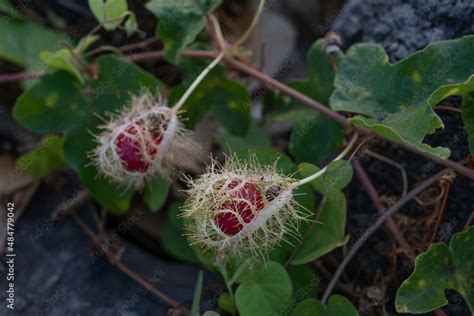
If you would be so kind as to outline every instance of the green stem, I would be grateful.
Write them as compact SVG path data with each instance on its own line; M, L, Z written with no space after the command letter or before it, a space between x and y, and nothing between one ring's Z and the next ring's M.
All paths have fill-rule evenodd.
M222 60L225 55L226 51L223 51L204 69L189 87L181 97L178 102L174 105L173 110L176 112L180 110L180 109L184 104L197 87L211 70Z
M303 179L295 183L294 186L297 187L305 184L311 182L321 176L324 175L327 170L328 164L323 168L319 171L314 174ZM346 147L331 163L342 159L348 154L356 142L358 137L358 136L357 132L352 138L349 143Z

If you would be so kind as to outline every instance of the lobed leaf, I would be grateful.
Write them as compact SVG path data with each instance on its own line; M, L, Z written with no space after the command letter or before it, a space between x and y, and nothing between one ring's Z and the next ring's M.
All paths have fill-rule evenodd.
M409 56L405 59L395 64L390 64L386 54L381 46L367 43L357 44L350 48L340 66L335 83L336 89L330 98L330 105L334 110L351 112L359 114L350 120L353 124L365 127L391 140L409 145L419 150L433 154L443 158L449 157L450 153L449 149L442 147L434 148L423 142L425 136L432 133L438 128L443 127L443 123L431 108L447 96L462 94L474 90L474 65L472 61L474 54L474 36L466 36L458 39L438 42L429 45L424 49Z
M429 249L424 253L418 256L415 261L415 269L408 279L404 281L398 290L395 300L396 308L398 312L419 314L428 312L448 304L447 300L444 293L445 289L452 289L457 291L466 300L471 312L474 312L474 242L474 227L470 227L465 231L455 234L450 241L449 247L443 243L438 243L431 245Z

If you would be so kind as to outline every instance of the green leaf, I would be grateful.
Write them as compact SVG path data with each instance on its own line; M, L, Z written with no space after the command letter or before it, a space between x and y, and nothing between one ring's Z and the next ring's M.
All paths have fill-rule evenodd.
M234 135L225 130L220 134L218 136L218 141L223 151L229 154L232 152L238 151L252 147L258 146L261 147L271 147L271 141L265 130L252 120L248 131L247 135L243 137Z
M160 177L156 177L152 183L147 185L145 189L143 194L143 198L152 212L157 212L163 205L166 202L170 188L171 188L171 183L165 179Z
M346 217L346 200L344 194L341 192L335 192L332 194L327 196L327 200L322 210L318 223L315 228L311 231L295 257L290 263L294 265L304 264L312 261L347 243L349 236L344 236ZM305 234L306 230L301 233Z
M435 113L431 107L448 96L466 93L474 89L474 65L472 61L472 53L474 49L474 36L466 36L455 40L443 41L430 44L424 49L409 56L405 59L395 64L389 64L387 56L381 46L373 44L357 44L350 48L339 68L335 83L336 89L331 97L330 104L334 110L352 112L360 114L351 119L353 124L365 127L391 140L409 145L423 151L445 158L449 157L450 152L447 148L439 147L434 148L422 142L426 135L432 133L438 128L443 127L442 121Z
M337 192L341 190L347 186L352 179L353 175L353 170L351 165L348 161L344 160L338 160L330 163L327 167L326 173L322 176L310 182L314 189L318 192L322 194L326 191L328 193ZM307 163L303 163L298 165L298 169L301 176L303 178L310 176L321 170L320 168L314 165Z
M247 89L235 80L228 79L223 71L219 68L212 71L199 85L183 106L187 120L186 124L188 128L192 128L203 119L206 112L210 112L223 126L228 131L239 136L245 136L251 123L250 112L250 97ZM170 95L169 100L170 104L174 104L181 96L194 79L187 81L173 89ZM196 73L199 74L201 70Z
M56 169L65 165L64 156L62 147L65 138L57 136L47 136L42 140L41 144L31 151L19 157L16 163L20 169L34 177L39 178L46 176Z
M160 236L161 243L164 249L170 254L178 259L182 261L194 263L197 262L196 256L183 235L184 232L182 219L179 216L180 212L179 209L180 205L178 202L174 202L170 207L168 211L168 221L164 226Z
M219 81L220 84L207 91L206 95L203 99L201 105L208 105L215 118L229 131L235 135L244 136L247 132L250 125L250 96L248 90L242 85L234 80L228 79L224 79Z
M36 23L28 21L19 21L9 17L2 17L0 20L0 43L0 58L16 64L34 71L42 71L42 66L39 57L39 53L43 51L49 51L53 52L64 47L59 44L60 41L68 42L68 38L63 34L52 30Z
M332 63L331 56L324 52L323 47L324 39L318 39L311 47L307 55L307 61L309 69L309 79L308 83L312 98L325 105L329 104L329 99L334 89L334 85L335 75ZM342 60L343 56L342 54L336 54L336 64L339 65Z
M290 139L289 148L290 152L295 158L296 162L310 162L318 164L322 162L335 152L341 147L343 138L343 131L340 125L316 111L294 100L289 100L289 105L285 105L284 100L280 97L274 97L275 101L270 101L268 96L266 102L271 102L273 107L280 103L280 108L290 108L287 111L269 116L270 122L279 122L284 121L293 123L293 130ZM310 97L317 100L317 93L312 91L314 83L310 81L304 81L300 82L293 82L290 84L293 88Z
M293 290L293 302L297 303L307 298L315 297L319 294L320 283L318 278L315 274L312 269L305 265L293 266L291 265L287 267L287 270L291 279Z
M88 0L89 6L92 12L98 21L103 24L103 26L107 31L111 31L116 29L121 23L123 21L124 15L128 9L127 0Z
M418 256L415 261L415 269L408 279L404 281L398 290L395 301L396 308L398 312L409 313L425 313L449 304L444 293L445 289L452 289L458 292L466 300L471 312L474 312L474 227L471 227L465 231L455 234L450 241L449 247L443 243L432 244L426 252Z
M205 18L201 10L208 12L213 11L223 1L219 0L200 0L192 1L160 0L152 0L146 4L146 8L154 14L159 20L159 25L157 29L157 35L164 44L165 58L170 62L175 64L179 62L179 54L188 44L192 43L203 28L205 24ZM201 8L201 9L195 4L196 2Z
M292 294L292 286L290 278L282 265L274 262L270 262L260 267L255 267L255 278L251 280L248 279L241 283L236 292L236 305L241 316L268 315L272 315L281 313L290 301Z
M85 97L82 93L80 84L75 77L68 73L60 71L55 73L42 76L37 82L22 94L17 100L13 110L13 116L20 124L34 132L41 133L64 130L68 130L79 125L89 118L89 109L87 106Z
M197 278L194 294L192 306L191 311L191 316L200 316L200 304L202 291L203 285L203 271L201 270L198 275L198 280Z
M212 311L207 311L202 315L205 316L219 316L221 315L216 312Z
M463 120L465 129L468 135L468 140L469 148L471 156L474 156L474 93L470 93L463 95L462 103L461 107Z
M334 295L330 297L327 305L323 305L320 301L312 298L307 299L298 304L296 308L292 312L291 316L315 316L313 315L322 316L338 316L342 315L347 316L359 316L358 312L349 300L342 296L338 295Z
M325 117L321 114L313 110L299 110L305 112L304 119L297 121L292 132L289 145L290 153L294 156L297 163L304 162L309 162L320 163L340 148L342 144L343 135L341 127L333 121Z

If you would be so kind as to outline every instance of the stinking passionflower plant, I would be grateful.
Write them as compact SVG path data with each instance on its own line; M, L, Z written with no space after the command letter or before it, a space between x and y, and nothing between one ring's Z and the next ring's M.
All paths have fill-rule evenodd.
M178 157L193 157L199 147L191 138L191 132L185 129L180 121L176 108L171 108L167 106L164 100L155 98L146 91L139 96L132 97L131 105L120 113L110 115L110 120L101 127L102 132L96 136L97 146L91 153L94 162L102 173L115 182L141 189L147 179L151 179L157 175L168 177L172 176L180 165Z
M183 214L186 234L191 245L196 244L207 250L214 251L216 263L221 262L233 257L241 257L249 255L265 259L271 250L288 236L299 237L298 227L301 221L306 220L311 214L296 203L293 192L297 187L314 180L326 172L327 167L308 177L301 180L297 180L279 173L276 168L276 164L268 166L262 166L254 156L249 162L240 162L233 156L229 158L222 168L213 162L206 173L194 180L188 179L190 187L187 191L189 196L187 202L183 208ZM351 150L357 139L357 133L348 145L334 161L340 160Z

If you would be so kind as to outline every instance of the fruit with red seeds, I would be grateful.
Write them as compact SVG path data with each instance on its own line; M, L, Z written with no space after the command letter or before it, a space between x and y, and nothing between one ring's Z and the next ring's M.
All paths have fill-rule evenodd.
M142 124L138 123L138 124L129 126L126 130L118 135L115 143L116 149L123 166L127 171L145 173L149 169L151 164L149 160L147 160L144 153L147 152L149 156L152 160L156 155L157 151L154 145L150 144L150 139L156 146L160 143L162 138L155 132L151 132L144 129L141 133L150 133L149 138L144 137L144 144L140 140L138 136L136 137L138 131L137 128L141 128Z
M221 231L228 235L235 235L241 231L245 226L241 223L235 213L240 215L243 221L247 224L251 222L255 216L255 212L259 212L264 206L262 197L257 187L252 182L246 182L241 188L233 192L232 192L230 200L223 202L218 209L223 210L231 210L228 212L219 213L216 218L216 222ZM233 189L242 184L240 181L233 181L226 187L229 189Z

